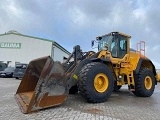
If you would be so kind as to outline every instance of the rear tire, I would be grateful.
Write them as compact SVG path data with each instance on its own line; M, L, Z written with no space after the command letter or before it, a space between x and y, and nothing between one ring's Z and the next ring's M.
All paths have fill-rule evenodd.
M79 76L79 80L78 87L80 93L82 97L88 101L88 102L97 103L106 101L111 95L113 90L114 85L114 81L112 72L111 71L105 64L96 62L94 62L85 65L80 72Z
M149 97L153 94L155 87L155 77L152 71L151 71L147 68L143 68L142 70L141 68L139 75L138 74L138 78L139 79L135 80L135 91L132 91L134 95L141 97Z

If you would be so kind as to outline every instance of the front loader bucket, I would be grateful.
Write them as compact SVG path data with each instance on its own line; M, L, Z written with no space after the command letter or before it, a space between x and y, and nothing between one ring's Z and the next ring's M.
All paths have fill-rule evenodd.
M23 113L29 113L33 111L36 111L40 109L46 108L57 105L61 104L66 100L68 93L68 91L66 83L66 76L63 69L62 64L61 66L60 62L55 62L48 56L46 57L40 58L33 60L29 63L28 67L22 80L15 95L15 98L20 108Z

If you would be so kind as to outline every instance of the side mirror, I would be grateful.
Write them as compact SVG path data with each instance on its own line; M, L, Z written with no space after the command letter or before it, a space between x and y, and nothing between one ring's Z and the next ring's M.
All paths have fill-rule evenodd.
M91 45L93 48L94 44L94 40L92 40Z
M91 44L92 49L97 48L97 45L99 42L95 40L93 40L92 39ZM96 46L95 44L96 42Z

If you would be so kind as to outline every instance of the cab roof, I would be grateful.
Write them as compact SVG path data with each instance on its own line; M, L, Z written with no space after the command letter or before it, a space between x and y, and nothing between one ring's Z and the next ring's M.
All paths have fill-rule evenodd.
M129 38L131 38L131 36L124 33L115 31L116 32L111 32L107 34L100 36L98 36L95 38L102 37L115 33L125 36Z

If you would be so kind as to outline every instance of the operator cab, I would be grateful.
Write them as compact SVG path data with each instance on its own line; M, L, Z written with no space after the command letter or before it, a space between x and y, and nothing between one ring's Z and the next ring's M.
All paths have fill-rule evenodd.
M96 39L98 40L98 51L104 50L108 50L111 54L113 58L123 58L128 52L128 47L127 47L128 45L130 36L126 35L122 33L116 32L112 32L110 33L102 36L98 36Z

